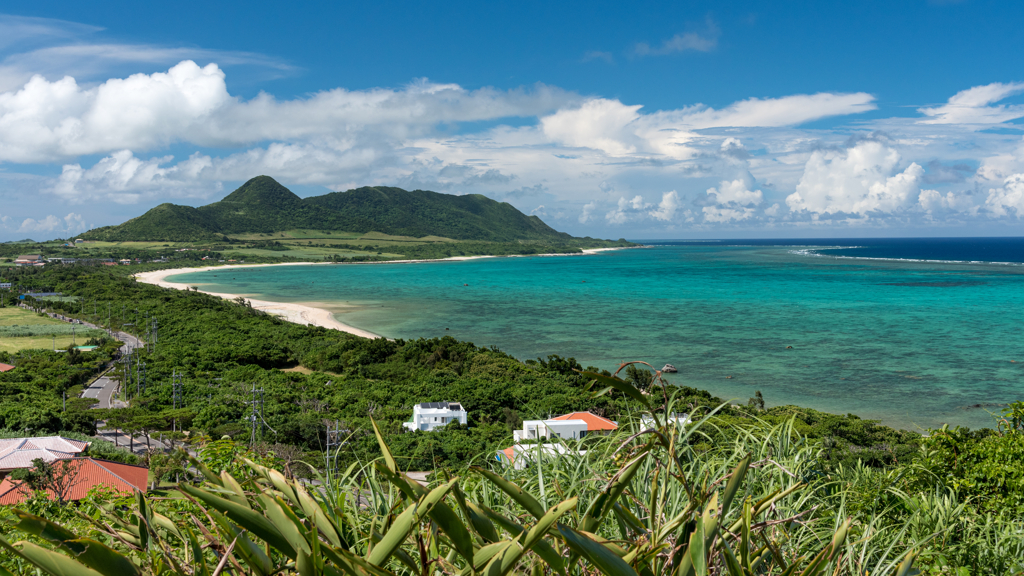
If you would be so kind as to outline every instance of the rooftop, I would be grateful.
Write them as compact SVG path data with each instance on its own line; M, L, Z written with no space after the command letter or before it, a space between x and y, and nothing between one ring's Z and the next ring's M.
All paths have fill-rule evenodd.
M47 462L72 458L83 451L90 443L56 436L48 437L0 439L0 470L11 470L32 467L32 462L37 458Z
M145 467L88 458L78 457L67 459L68 473L74 475L68 492L65 496L66 501L83 499L93 487L102 485L112 488L122 493L145 492L148 478L148 469ZM27 490L21 486L21 482L5 478L0 483L0 505L11 505L21 503L28 495ZM57 496L48 490L50 497Z
M596 415L589 412L575 412L552 418L552 420L581 420L586 422L588 431L605 430L616 430L618 427L617 423L608 419Z

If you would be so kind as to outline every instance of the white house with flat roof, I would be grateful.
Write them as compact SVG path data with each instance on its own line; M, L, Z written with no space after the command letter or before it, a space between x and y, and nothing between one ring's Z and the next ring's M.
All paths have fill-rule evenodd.
M414 405L412 421L403 423L403 426L412 431L418 430L426 432L445 426L452 422L457 422L463 425L467 425L467 413L459 402L427 402Z
M582 420L555 420L527 420L523 422L523 429L513 431L515 442L544 438L580 439L587 434L587 423Z
M528 420L523 422L523 429L513 431L515 442L543 438L581 439L589 434L607 434L617 429L617 423L606 418L587 412L575 412L544 420Z

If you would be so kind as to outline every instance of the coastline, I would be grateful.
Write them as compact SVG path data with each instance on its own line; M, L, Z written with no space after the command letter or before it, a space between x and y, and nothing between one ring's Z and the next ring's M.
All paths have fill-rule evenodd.
M380 338L380 335L339 322L329 310L303 304L277 302L246 298L253 308L278 317L286 321L302 325L310 325L337 330L365 338ZM304 263L293 263L215 266L167 269L138 273L134 277L139 281L165 288L184 290L190 289L189 285L165 280L168 276L216 269L221 270L235 268L248 268L274 266L305 265L318 265L319 263ZM201 292L228 300L232 300L243 295L211 292L200 290Z
M366 338L379 338L383 336L338 321L329 310L304 304L276 302L249 298L239 294L198 291L228 300L244 297L256 309L278 317L286 321L302 325L309 325L333 329ZM310 266L335 264L326 262L288 262L269 264L239 264L167 269L136 273L133 277L139 281L165 288L181 290L191 289L189 285L165 280L169 276L203 271L280 266ZM514 257L525 257L525 255L493 256L488 255L464 256L425 260L401 260L349 263L356 264L424 263L443 261L462 261L489 258ZM590 255L605 251L627 249L627 247L611 247L607 248L583 249L581 254L574 253L531 255L532 256L571 256Z

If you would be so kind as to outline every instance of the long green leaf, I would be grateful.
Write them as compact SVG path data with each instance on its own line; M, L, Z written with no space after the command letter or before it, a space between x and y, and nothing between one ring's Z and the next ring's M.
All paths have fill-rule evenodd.
M604 489L592 503L585 515L580 525L580 530L588 532L596 532L601 523L623 492L648 456L647 450L644 450L615 474Z
M727 513L736 494L749 468L752 457L748 453L737 465L733 471L723 493L722 506L722 517L724 518Z
M311 554L311 549L307 540L306 528L301 521L280 497L275 497L263 493L259 498L264 514L275 526L281 535L288 540L297 554L301 552L307 555Z
M113 570L100 572L92 569L68 557L53 551L45 549L29 542L20 542L20 555L46 573L55 576L120 576L119 572Z
M525 533L527 531L523 527L516 522L509 519L502 515L497 513L485 506L467 502L467 506L474 512L487 519L515 536ZM546 541L540 540L534 547L535 552L554 570L564 576L565 572L564 561L563 557Z
M80 538L62 526L51 521L16 509L13 513L19 518L19 522L12 527L23 532L39 537L56 545L83 564L96 570L113 569L118 573L127 575L141 574L138 568L128 559L114 550L99 542L88 538Z
M469 531L455 512L446 503L440 502L430 510L430 517L449 538L458 552L468 563L472 563L474 554L472 539ZM418 483L400 474L395 473L377 461L374 465L378 472L396 486L409 500L418 500L425 491Z
M479 467L472 467L472 469L482 475L501 490L507 494L529 513L539 520L545 514L545 510L541 505L533 496L526 492L517 485L490 471Z
M269 544L289 558L294 560L296 556L296 549L268 518L254 511L249 507L240 505L235 501L217 496L198 488L183 483L178 487L184 492L202 501L216 510L226 514L235 522Z
M431 508L445 496L457 479L438 487L425 496L417 503L407 506L401 515L392 523L391 527L382 538L380 543L373 547L366 559L371 564L382 566L392 554L416 527L423 517L428 515Z
M236 552L248 565L257 576L269 576L275 571L271 560L262 549L254 543L224 515L214 509L206 511L214 520L220 529L229 539L234 541Z
M386 464L389 469L396 474L400 472L397 466L395 459L385 441L375 420L371 417L371 423Z
M620 557L606 547L569 527L559 524L557 530L570 549L584 558L604 574L608 576L637 576L636 571Z

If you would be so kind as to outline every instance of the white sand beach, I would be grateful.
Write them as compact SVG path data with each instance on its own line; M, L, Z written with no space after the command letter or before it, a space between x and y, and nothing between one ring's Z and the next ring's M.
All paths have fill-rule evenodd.
M325 309L302 304L285 303L246 298L253 308L279 317L284 320L298 324L318 326L338 330L366 338L379 338L377 334L348 325L336 320L332 313ZM285 263L277 264L231 265L172 269L143 272L135 275L137 280L162 287L176 289L190 289L189 285L166 281L167 276L215 269L224 270L235 268L247 268L271 266L306 265L321 265L317 263ZM218 293L199 290L202 292L230 300L237 298L237 294Z

